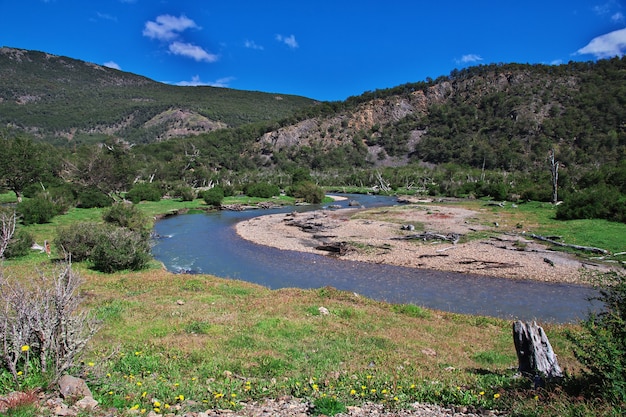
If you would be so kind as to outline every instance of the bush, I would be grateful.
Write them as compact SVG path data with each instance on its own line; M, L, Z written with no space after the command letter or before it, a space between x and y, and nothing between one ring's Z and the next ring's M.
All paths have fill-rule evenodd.
M106 232L99 235L96 244L93 248L90 256L94 269L102 272L109 273L128 269L131 270L139 270L145 267L151 259L148 239L139 232L124 228L110 226L105 228Z
M38 196L28 200L25 200L17 205L17 210L21 217L23 224L27 225L48 223L57 213L57 209L54 203L50 199L45 196Z
M220 207L224 198L224 190L220 186L216 186L212 188L203 192L202 196L206 204L216 207Z
M267 183L249 183L244 188L244 194L250 197L269 198L280 195L280 190L278 186Z
M563 203L557 207L556 218L561 220L582 219L590 219L597 218L626 223L626 195L620 193L620 190L615 186L600 184L600 185L566 196Z
M181 186L176 188L174 192L174 196L178 197L183 201L191 201L195 200L196 197L196 193L192 187L188 186Z
M591 395L608 399L615 404L626 404L626 275L614 272L603 276L603 280L598 283L599 295L596 299L603 303L603 309L598 313L590 313L589 317L582 323L582 331L578 333L570 332L568 336L575 346L574 352L576 357L587 369L585 373L586 384L591 388Z
M149 225L148 218L133 204L125 203L116 203L108 209L103 212L103 220L107 223L141 232L147 231Z
M160 201L163 195L163 191L159 185L152 183L139 183L134 185L130 191L126 194L126 198L136 204L142 201Z
M114 200L110 197L102 192L96 189L82 189L77 192L77 207L82 208L99 208L108 207L112 205Z
M59 377L73 366L75 360L98 329L96 322L86 311L79 310L80 301L78 289L82 281L78 275L72 271L70 264L65 264L62 269L56 271L49 277L42 275L37 279L32 279L25 285L18 281L10 282L0 273L0 363L11 373L17 390L25 379L27 372L39 372L51 382L55 382Z
M304 200L306 202L313 204L318 204L322 202L325 195L324 190L312 182L304 181L306 182L301 182L295 185L290 188L288 194L296 198Z
M27 255L30 251L34 240L32 235L26 231L22 229L16 231L9 243L4 252L4 256L8 259L15 258Z
M92 222L81 222L57 228L57 236L55 240L55 245L63 250L67 255L71 255L71 259L78 262L86 260L90 258L93 249L99 240L99 236L105 233L103 225Z

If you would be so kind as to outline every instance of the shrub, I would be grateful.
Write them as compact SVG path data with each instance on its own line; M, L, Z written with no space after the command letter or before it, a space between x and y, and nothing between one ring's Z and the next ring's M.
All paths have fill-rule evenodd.
M267 183L250 183L245 186L244 191L245 195L251 197L270 198L276 196L280 194L280 190L278 186Z
M8 259L15 258L27 255L30 251L33 243L33 236L28 232L22 229L15 232L4 252L4 256Z
M26 286L19 281L10 282L0 273L0 361L12 376L17 389L19 374L30 372L40 372L52 382L56 381L63 373L73 366L75 360L98 329L96 322L86 311L80 311L79 287L83 281L72 269L68 262L48 277L40 274L39 279L31 279Z
M101 272L110 273L127 269L132 270L138 270L144 268L150 260L150 250L148 239L140 232L131 230L126 228L114 227L109 226L105 228L106 232L99 235L96 243L91 252L90 258L93 263L93 268Z
M621 194L619 188L609 185L602 184L576 193L569 194L564 200L563 204L558 206L556 214L556 218L561 220L580 219L588 219L597 218L626 223L626 195Z
M80 222L74 224L57 228L57 236L55 239L55 245L63 250L66 254L71 255L71 259L79 262L89 259L92 251L98 241L101 234L105 233L103 225L92 222Z
M77 207L82 208L99 208L108 207L112 205L113 199L99 190L88 188L78 190L77 195Z
M163 195L163 192L161 188L158 184L150 183L139 183L134 185L130 191L126 194L126 198L136 204L142 201L160 201Z
M188 186L181 186L176 188L173 195L178 197L183 201L193 201L196 197L196 193L192 187Z
M113 205L108 209L103 212L103 220L107 223L123 227L142 232L147 231L149 224L148 219L144 213L142 212L133 204L126 203L122 202L123 203L117 203Z
M571 332L567 335L573 343L575 356L587 369L585 374L586 384L590 387L592 395L608 399L615 404L626 404L626 274L614 272L603 276L603 280L598 282L599 296L595 299L603 303L603 309L596 313L590 313L587 319L582 322L582 331L578 333Z
M224 190L220 186L216 186L212 188L203 192L202 196L206 204L212 206L217 207L221 206L221 204L224 198Z
M28 200L25 200L17 205L17 210L21 217L23 224L27 225L48 223L57 213L57 209L52 201L45 196L38 196Z
M312 182L304 181L306 182L301 182L291 187L290 188L288 193L289 195L303 200L306 202L313 204L318 204L322 202L324 198L325 194L322 188L321 188Z

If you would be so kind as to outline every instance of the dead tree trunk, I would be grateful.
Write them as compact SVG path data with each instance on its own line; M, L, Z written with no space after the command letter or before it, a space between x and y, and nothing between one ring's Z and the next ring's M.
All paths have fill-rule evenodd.
M555 152L553 148L549 154L550 167L552 180L552 204L556 204L558 201L558 178L559 162L555 160Z
M536 385L545 378L549 379L563 376L562 372L558 364L556 356L546 335L541 327L534 323L524 323L520 321L516 321L513 325L513 336L519 364L519 370L523 375L534 379Z

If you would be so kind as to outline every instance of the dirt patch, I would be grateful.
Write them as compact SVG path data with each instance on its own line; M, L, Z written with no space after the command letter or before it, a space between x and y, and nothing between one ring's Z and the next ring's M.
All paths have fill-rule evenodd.
M414 204L401 206L364 210L360 209L324 210L303 213L277 214L258 217L239 223L236 227L238 234L245 239L275 248L338 256L338 251L320 251L320 247L330 247L342 245L341 259L387 264L417 268L466 273L474 273L507 278L557 282L586 283L585 270L603 270L607 267L582 261L571 255L553 251L546 246L527 238L520 232L509 232L499 230L497 224L488 224L481 213L463 208ZM458 237L457 241L436 238L451 235Z

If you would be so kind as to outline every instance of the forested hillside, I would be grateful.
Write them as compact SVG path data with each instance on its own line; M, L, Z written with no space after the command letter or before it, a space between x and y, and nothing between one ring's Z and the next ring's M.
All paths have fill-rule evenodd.
M300 108L315 105L314 101L304 97L210 87L182 87L160 83L141 76L73 59L40 52L3 47L0 51L0 126L9 126L28 133L39 139L58 144L96 142L115 136L133 143L147 143L177 137L182 137L204 133L217 129L283 118Z
M178 87L161 84L139 76L44 53L3 48L0 52L0 117L4 147L20 147L32 139L40 149L28 152L52 157L46 176L112 196L128 191L137 183L159 184L165 193L179 186L204 187L220 184L242 191L248 182L265 181L284 189L292 184L295 173L306 171L318 185L379 187L384 189L440 195L486 197L518 201L563 199L566 203L559 210L562 218L599 217L626 222L626 58L552 65L495 64L456 70L446 76L369 92L338 102L319 103L300 97L205 87ZM16 162L32 159L3 157L5 187ZM37 176L29 175L22 189ZM72 145L44 149L52 144Z

